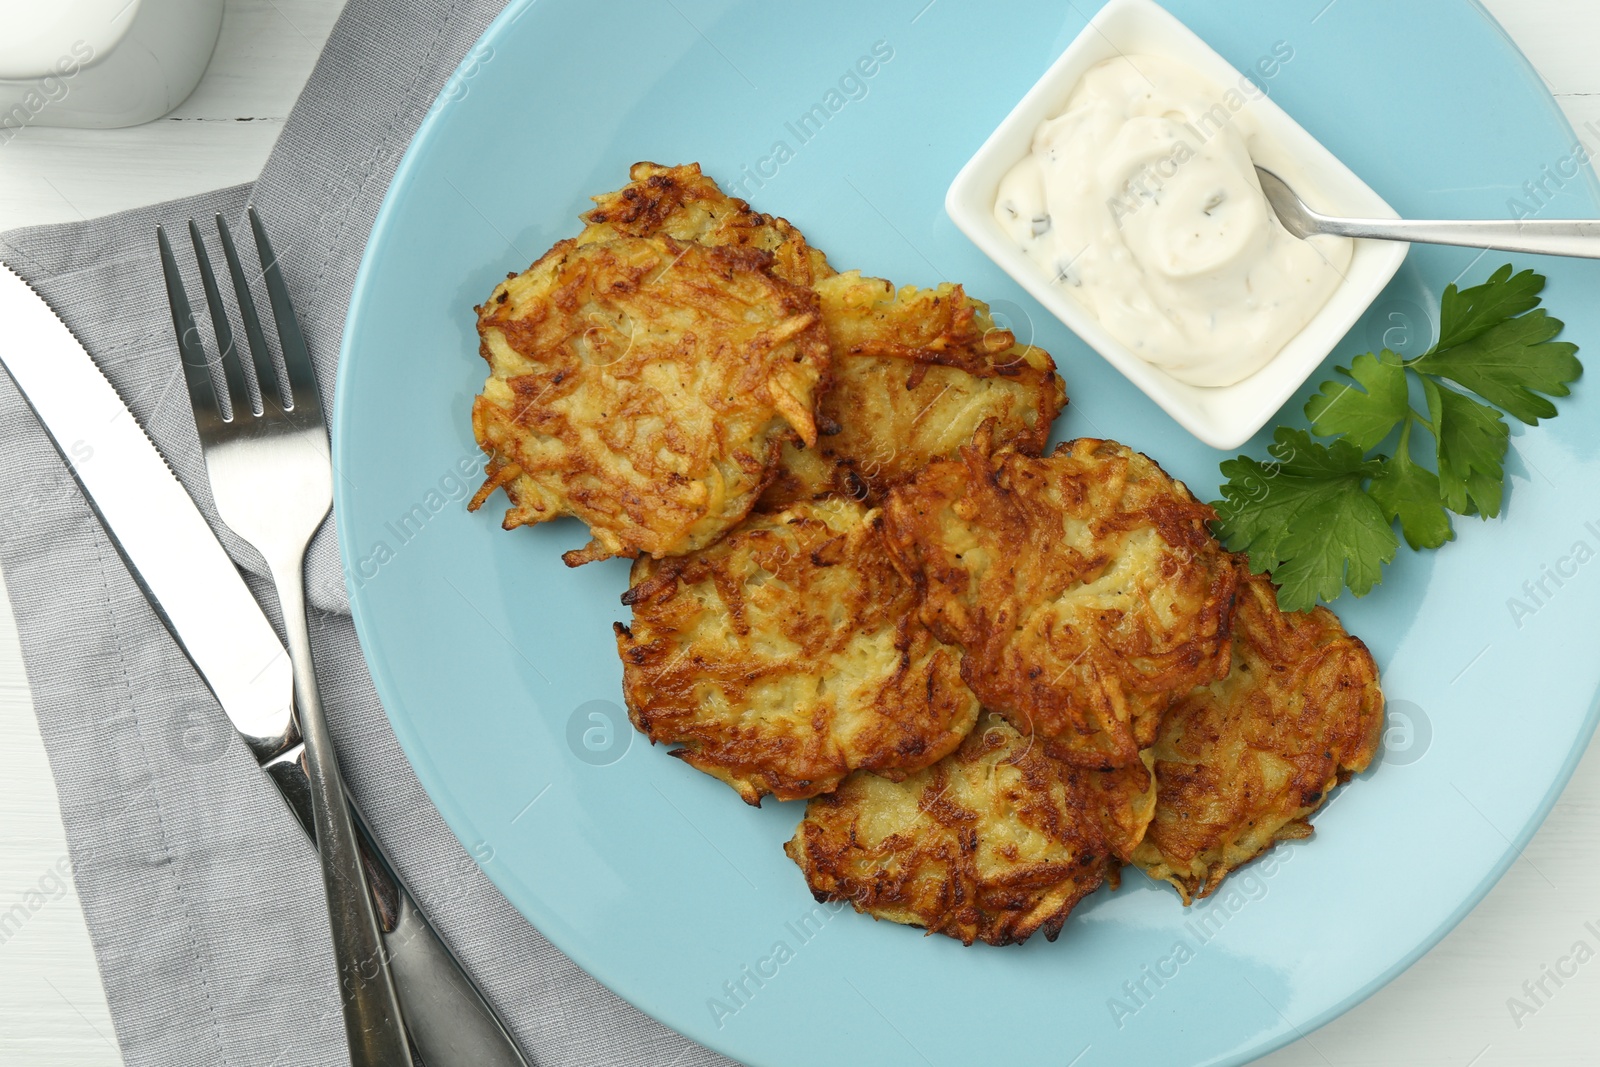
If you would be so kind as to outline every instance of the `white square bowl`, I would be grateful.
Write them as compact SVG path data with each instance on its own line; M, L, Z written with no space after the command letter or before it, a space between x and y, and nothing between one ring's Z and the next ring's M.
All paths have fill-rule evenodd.
M946 210L959 229L1033 296L1199 440L1217 449L1237 449L1265 425L1316 369L1393 278L1410 246L1397 242L1355 240L1350 266L1325 306L1262 370L1231 386L1207 388L1185 384L1137 356L1101 325L1092 312L1057 284L1005 234L993 214L1001 179L1030 152L1034 133L1043 122L1060 114L1082 77L1099 62L1120 55L1152 55L1184 63L1223 89L1242 84L1245 76L1166 10L1149 0L1110 0L1006 117L958 174L946 195ZM1264 93L1254 93L1244 105L1257 123L1261 142L1275 145L1300 165L1293 184L1308 204L1327 214L1371 218L1398 218L1397 212Z

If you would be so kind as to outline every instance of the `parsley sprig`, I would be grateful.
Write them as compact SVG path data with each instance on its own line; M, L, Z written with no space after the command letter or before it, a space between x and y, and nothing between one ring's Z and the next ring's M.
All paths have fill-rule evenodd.
M1229 550L1247 552L1252 572L1273 574L1285 610L1309 610L1318 600L1333 601L1347 586L1358 598L1370 592L1398 551L1399 531L1413 550L1438 548L1455 537L1451 515L1499 516L1504 502L1504 461L1510 442L1506 413L1531 426L1558 413L1551 397L1565 397L1582 371L1575 344L1553 340L1564 326L1540 306L1545 277L1505 265L1482 284L1462 291L1449 285L1442 298L1439 340L1427 352L1408 361L1390 350L1360 355L1321 386L1305 407L1312 431L1278 427L1266 462L1245 456L1223 462L1217 533ZM1399 430L1391 455L1375 451ZM1423 462L1413 450L1414 438L1424 446ZM1423 410L1413 405L1413 394L1420 394Z

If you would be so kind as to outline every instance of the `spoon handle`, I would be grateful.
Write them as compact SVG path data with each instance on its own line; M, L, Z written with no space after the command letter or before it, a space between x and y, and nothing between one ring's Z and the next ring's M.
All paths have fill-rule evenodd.
M1319 219L1317 229L1321 232L1349 237L1473 247L1513 252L1600 259L1600 220L1496 220L1466 221Z

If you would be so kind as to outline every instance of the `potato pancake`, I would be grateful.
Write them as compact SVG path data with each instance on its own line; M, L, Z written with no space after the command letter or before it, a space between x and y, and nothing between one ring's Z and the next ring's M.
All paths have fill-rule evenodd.
M959 676L959 653L935 640L917 618L915 590L893 569L882 542L880 514L850 500L832 500L753 517L718 543L697 553L665 560L639 559L624 602L633 606L633 625L616 627L626 701L634 725L654 742L681 745L672 754L731 785L751 805L768 793L784 800L809 797L831 789L857 767L895 778L927 766L954 750L978 718L978 702Z
M762 497L762 508L838 493L879 506L888 488L905 480L932 460L954 456L985 420L995 419L995 442L1038 456L1047 442L1052 424L1067 400L1052 358L1042 349L1018 343L1011 331L997 328L986 305L967 296L961 285L942 284L936 289L894 288L889 282L850 271L815 282L832 353L833 385L819 405L820 437L815 447L785 446L780 476Z
M703 175L697 163L668 167L642 161L630 167L630 183L620 190L592 197L597 206L582 216L587 226L577 239L581 245L625 236L642 237L662 235L712 246L756 249L772 254L772 271L776 276L805 287L833 273L822 253L810 246L800 232L785 219L756 212L744 200L727 196L713 180Z
M956 753L898 783L867 772L852 774L836 792L813 799L785 851L801 868L816 899L848 901L860 912L954 937L969 945L976 939L995 945L1021 943L1040 929L1053 942L1073 907L1105 880L1131 850L1151 818L1155 800L1152 778L1142 761L1115 771L1092 771L1054 759L1000 717L987 711Z
M817 289L832 352L833 383L817 410L823 437L812 447L786 446L778 479L762 498L761 507L774 511L795 502L839 493L879 506L887 489L934 459L952 456L986 418L997 418L996 441L1038 455L1066 398L1052 358L1040 348L1018 344L1012 332L997 328L986 305L967 296L960 285L942 284L936 289L902 288L855 271L837 275L820 252L787 220L754 211L744 200L727 196L695 163L671 167L641 161L630 169L631 182L621 190L596 197L579 244L625 236L664 235L714 246L754 247L774 254L773 271L781 278Z
M678 555L706 546L744 518L776 472L781 446L795 437L815 442L815 399L828 383L828 346L814 292L773 275L769 253L753 248L714 248L660 236L593 243L560 242L523 274L508 278L477 311L482 353L491 372L472 409L474 433L489 460L488 479L470 504L476 510L496 488L504 488L513 503L502 524L508 529L573 514L587 523L593 538L587 547L564 555L569 566L616 556Z
M1377 668L1367 648L1321 606L1304 613L1284 613L1278 607L1275 588L1267 577L1246 575L1241 582L1233 624L1232 668L1227 677L1191 692L1166 713L1154 748L1158 801L1155 817L1133 860L1152 877L1173 883L1186 903L1212 893L1230 871L1272 847L1276 841L1310 835L1308 817L1324 803L1333 787L1368 767L1380 743L1384 714Z
M987 424L957 460L935 462L889 495L884 524L896 566L924 592L923 619L939 638L964 649L962 674L985 706L1006 716L1022 733L1039 735L1050 754L1086 767L1128 766L1153 741L1162 711L1193 687L1225 676L1229 662L1228 626L1238 574L1231 560L1206 529L1215 514L1149 459L1116 442L1086 439L1065 443L1044 459L995 447Z

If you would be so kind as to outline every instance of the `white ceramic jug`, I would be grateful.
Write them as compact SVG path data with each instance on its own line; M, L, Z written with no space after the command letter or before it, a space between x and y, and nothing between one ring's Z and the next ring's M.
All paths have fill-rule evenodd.
M150 121L171 111L191 93L205 71L221 27L223 0L0 0L0 146L25 126L122 127Z

